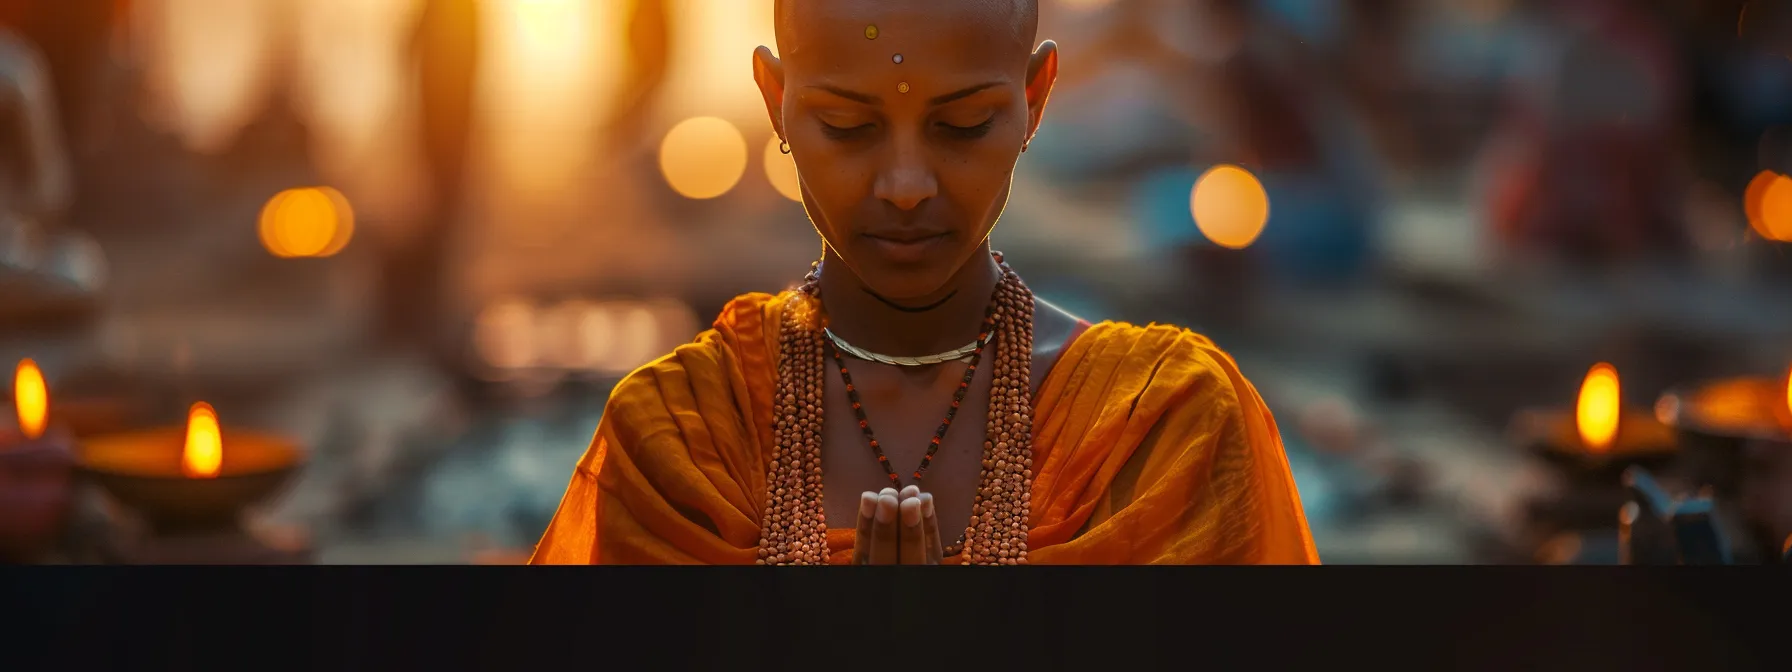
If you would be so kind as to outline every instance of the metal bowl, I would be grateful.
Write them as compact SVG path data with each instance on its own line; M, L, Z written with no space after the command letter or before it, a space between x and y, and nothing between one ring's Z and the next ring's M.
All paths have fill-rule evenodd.
M79 468L118 502L142 515L158 534L236 526L244 510L274 496L305 466L305 455L296 443L278 437L228 429L224 430L223 459L216 477L194 478L181 474L180 459L185 439L185 430L172 428L118 434L91 439L82 446Z

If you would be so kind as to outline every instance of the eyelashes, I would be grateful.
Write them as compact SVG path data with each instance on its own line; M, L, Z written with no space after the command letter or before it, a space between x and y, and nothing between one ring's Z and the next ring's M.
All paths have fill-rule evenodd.
M824 134L831 139L841 141L859 139L864 137L874 130L874 124L863 124L851 127L838 127L822 121L821 127Z
M939 124L940 129L950 135L963 139L978 139L986 136L992 128L995 119L992 115L990 118L981 123L974 126L964 127L947 124Z
M988 135L993 126L996 117L992 116L980 124L972 126L960 126L943 123L933 124L937 129L951 139L964 140L980 139ZM876 125L868 123L850 127L842 127L822 122L820 124L822 131L828 138L838 141L848 141L866 138L877 129Z

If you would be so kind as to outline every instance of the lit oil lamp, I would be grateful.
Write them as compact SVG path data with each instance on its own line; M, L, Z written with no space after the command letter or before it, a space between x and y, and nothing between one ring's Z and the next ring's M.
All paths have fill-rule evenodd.
M296 442L282 437L221 426L215 409L202 401L191 406L185 428L162 428L97 437L83 443L79 466L117 501L142 516L154 534L164 538L220 538L251 541L241 517L248 508L274 495L303 467L306 456ZM205 554L200 557L180 557L178 562L250 562L233 555Z
M1714 380L1666 392L1656 404L1657 417L1677 430L1687 451L1687 468L1694 478L1713 487L1720 503L1742 513L1747 529L1737 536L1748 539L1751 546L1741 550L1745 561L1764 561L1779 557L1788 535L1792 535L1792 371L1785 376L1747 376Z
M1513 431L1526 446L1549 461L1603 482L1618 483L1619 475L1632 464L1664 464L1673 459L1678 449L1673 429L1645 410L1626 407L1623 403L1617 368L1608 363L1598 363L1590 369L1583 381L1574 410L1533 410L1521 412L1514 422Z
M0 563L32 562L41 557L53 547L62 529L70 507L74 458L72 437L62 428L50 424L48 387L40 370L32 360L26 358L17 365L14 378L14 402L18 423L17 429L0 433Z
M1574 409L1532 409L1519 412L1514 418L1510 431L1521 446L1544 461L1560 478L1559 489L1527 505L1527 526L1539 544L1562 533L1599 533L1599 540L1611 536L1610 562L1617 562L1616 529L1618 512L1630 498L1622 480L1625 470L1635 465L1654 471L1668 471L1678 454L1675 432L1646 411L1625 407L1617 369L1607 362L1594 365L1583 380Z

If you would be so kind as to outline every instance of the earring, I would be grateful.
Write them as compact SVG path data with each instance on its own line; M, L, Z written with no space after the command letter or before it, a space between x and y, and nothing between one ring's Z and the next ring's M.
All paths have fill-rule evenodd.
M790 147L786 141L780 138L780 145L779 150L782 154L789 155L791 151Z

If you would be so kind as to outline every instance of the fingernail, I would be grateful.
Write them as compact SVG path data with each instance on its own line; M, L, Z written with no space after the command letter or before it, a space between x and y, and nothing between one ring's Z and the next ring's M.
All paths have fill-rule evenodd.
M922 507L919 499L911 499L901 502L901 511L903 524L908 527L913 527L919 525L921 521L921 511Z
M898 497L898 492L893 488L885 488L879 492L880 496L893 497Z
M862 493L859 509L859 515L862 517L870 517L874 515L879 495L869 492Z
M911 485L904 488L901 492L900 497L904 499L910 498L918 496L920 492L917 486Z
M876 521L882 523L889 523L893 521L896 514L896 510L898 505L894 497L885 495L880 497L875 514Z
M931 518L935 515L935 504L931 493L922 493L919 497L922 503L922 513L924 517Z

